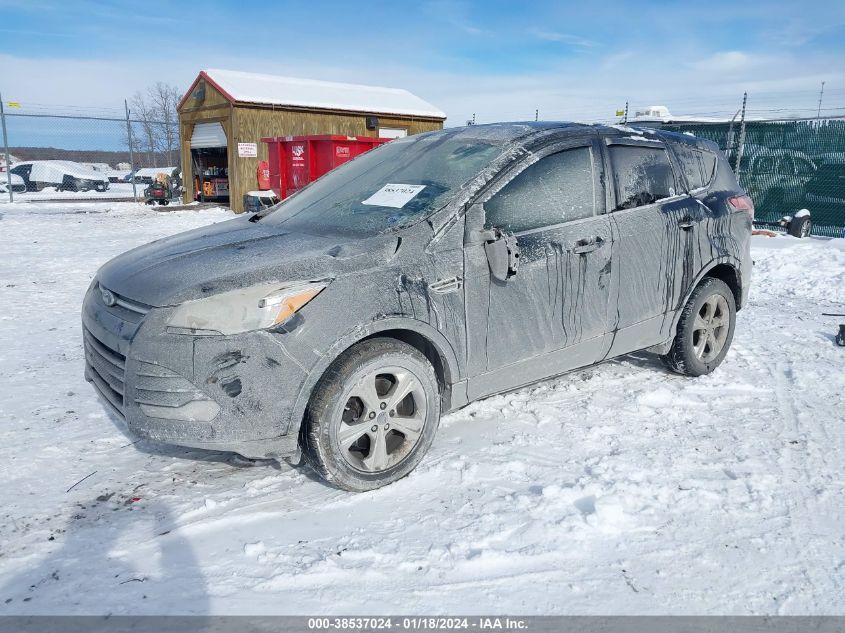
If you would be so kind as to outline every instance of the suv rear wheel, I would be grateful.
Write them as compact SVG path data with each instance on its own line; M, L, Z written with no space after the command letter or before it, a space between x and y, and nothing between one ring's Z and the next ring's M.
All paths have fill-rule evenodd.
M705 278L694 290L682 312L678 323L676 335L670 351L661 358L669 368L684 375L698 376L710 373L722 362L731 344L735 326L736 316L735 300L732 291L723 281L715 278Z
M378 338L359 343L340 356L327 371L318 384L307 409L301 439L303 454L307 462L327 480L344 489L352 491L366 491L389 484L407 475L420 461L432 443L439 422L440 408L438 383L433 368L423 354L411 346L394 339Z

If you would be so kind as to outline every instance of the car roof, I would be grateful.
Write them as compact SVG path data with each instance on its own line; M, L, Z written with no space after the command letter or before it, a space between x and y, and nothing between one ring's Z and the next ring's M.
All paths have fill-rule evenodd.
M527 122L507 122L469 125L462 127L448 128L428 134L445 134L457 139L489 141L505 144L530 145L535 140L553 135L558 138L564 138L569 135L573 136L594 134L609 137L618 137L636 140L661 139L711 149L717 149L716 143L686 134L648 127L621 125L589 124L561 121L529 121Z

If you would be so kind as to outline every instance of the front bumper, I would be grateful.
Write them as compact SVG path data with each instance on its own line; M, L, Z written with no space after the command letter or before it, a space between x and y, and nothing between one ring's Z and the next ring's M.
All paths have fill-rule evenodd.
M115 294L116 304L108 307L96 282L89 289L83 304L82 321L86 364L85 374L109 408L124 421L133 437L183 446L236 452L252 458L283 457L296 452L298 424L291 423L291 410L308 374L286 352L281 341L272 333L260 331L231 336L194 337L166 332L166 323L173 309L148 307Z

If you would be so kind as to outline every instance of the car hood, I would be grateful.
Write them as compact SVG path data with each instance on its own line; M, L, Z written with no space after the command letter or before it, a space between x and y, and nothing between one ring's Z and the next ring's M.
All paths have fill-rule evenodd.
M395 234L364 238L319 236L286 231L283 225L273 226L250 222L247 216L200 228L149 243L118 256L102 266L96 275L101 285L129 299L152 306L168 306L254 284L290 281L309 281L338 276L382 264L396 253L399 241Z

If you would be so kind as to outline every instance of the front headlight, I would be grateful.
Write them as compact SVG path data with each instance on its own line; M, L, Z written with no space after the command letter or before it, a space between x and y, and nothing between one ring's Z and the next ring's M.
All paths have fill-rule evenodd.
M327 281L315 282L297 282L266 284L225 292L203 299L188 301L178 307L167 323L167 331L176 334L188 334L196 336L227 335L260 329L265 329L282 324L316 296L328 285Z

